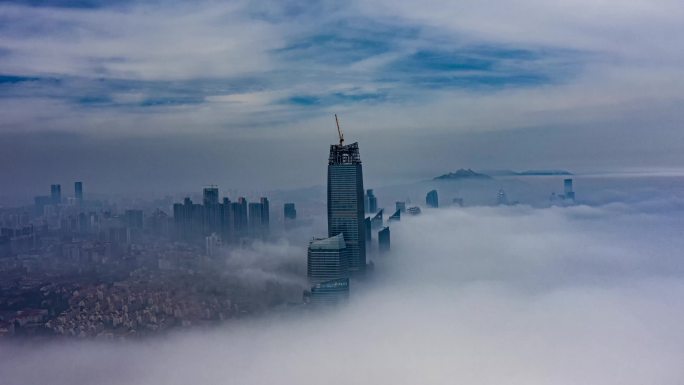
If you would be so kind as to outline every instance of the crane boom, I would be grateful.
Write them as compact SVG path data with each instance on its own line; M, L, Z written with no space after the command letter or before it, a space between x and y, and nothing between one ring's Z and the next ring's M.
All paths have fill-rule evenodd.
M342 146L344 142L344 138L340 128L339 121L337 115L338 114L335 114L335 118L338 132L338 134L340 142L340 146Z

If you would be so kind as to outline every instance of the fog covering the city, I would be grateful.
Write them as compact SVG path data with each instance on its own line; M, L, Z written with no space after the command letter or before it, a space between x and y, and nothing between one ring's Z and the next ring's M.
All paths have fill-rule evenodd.
M236 321L213 329L182 331L166 336L127 342L61 340L39 344L4 342L0 347L0 369L2 384L274 384L422 383L517 384L545 383L560 384L678 384L684 376L684 306L682 217L684 201L674 198L656 198L632 204L612 203L594 207L587 206L539 208L524 206L425 209L423 215L392 224L392 253L376 260L374 279L364 284L353 283L350 304L326 312L298 311ZM275 278L292 281L293 275L278 276L284 265L304 264L304 246L282 242L260 246L234 258L232 268L261 283ZM249 257L258 255L259 263L249 264ZM301 231L316 234L323 227Z

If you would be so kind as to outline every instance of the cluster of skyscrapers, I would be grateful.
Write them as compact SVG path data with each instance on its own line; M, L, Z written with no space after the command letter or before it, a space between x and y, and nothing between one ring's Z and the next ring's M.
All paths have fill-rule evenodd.
M248 237L253 238L263 238L268 237L270 225L270 206L268 198L262 196L258 202L248 202L246 198L240 197L236 202L232 202L226 197L219 201L219 190L217 186L208 186L203 189L203 200L201 204L195 203L189 198L185 198L184 203L177 203L173 205L173 213L175 230L178 237L188 241L196 240L216 234L226 242L237 241ZM296 217L293 203L289 211Z
M37 196L34 198L34 202L37 214L42 214L45 207L48 206L57 206L64 203L65 201L62 196L62 191L61 184L52 184L50 190L50 196ZM79 181L74 183L74 191L73 202L67 202L79 205L83 204L83 183Z

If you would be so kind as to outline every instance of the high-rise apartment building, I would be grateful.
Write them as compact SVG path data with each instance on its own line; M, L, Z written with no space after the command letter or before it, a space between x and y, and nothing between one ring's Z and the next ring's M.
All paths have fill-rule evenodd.
M242 197L239 197L237 202L231 203L231 208L233 219L233 230L234 236L240 237L246 235L248 227L248 204L246 198Z
M438 199L438 194L436 190L432 190L426 194L426 205L429 207L436 208L439 206Z
M219 190L217 186L214 185L203 188L203 211L204 215L203 224L203 234L219 233L221 230L221 207L219 203Z
M51 187L51 203L54 205L60 204L62 200L61 195L61 185L59 184L52 184Z
M203 190L203 203L205 206L210 205L218 205L219 203L219 190L217 186L213 185L206 187Z
M83 186L82 182L79 181L74 183L74 196L77 204L82 204L83 202Z
M260 231L262 224L262 204L259 202L250 202L248 205L248 222L251 234L256 235Z
M285 203L284 206L284 219L287 220L295 220L297 216L297 213L296 208L294 203Z
M342 137L340 137L340 145L330 145L328 169L327 200L328 220L328 236L333 237L339 234L343 234L345 243L349 251L350 257L350 271L363 271L366 266L366 256L364 218L364 196L362 167L359 152L358 142L344 146Z
M221 222L221 233L225 240L229 240L232 231L233 223L233 219L231 207L231 202L228 197L224 197L220 208Z
M270 224L270 205L269 200L265 197L260 197L261 209L261 230L266 234L268 233Z

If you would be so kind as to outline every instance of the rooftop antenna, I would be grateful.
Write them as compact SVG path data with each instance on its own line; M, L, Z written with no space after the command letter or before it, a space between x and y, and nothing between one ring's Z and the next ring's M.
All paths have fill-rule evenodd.
M340 146L342 146L344 142L344 138L340 128L339 121L337 115L338 114L335 114L335 118L338 132L340 142Z

